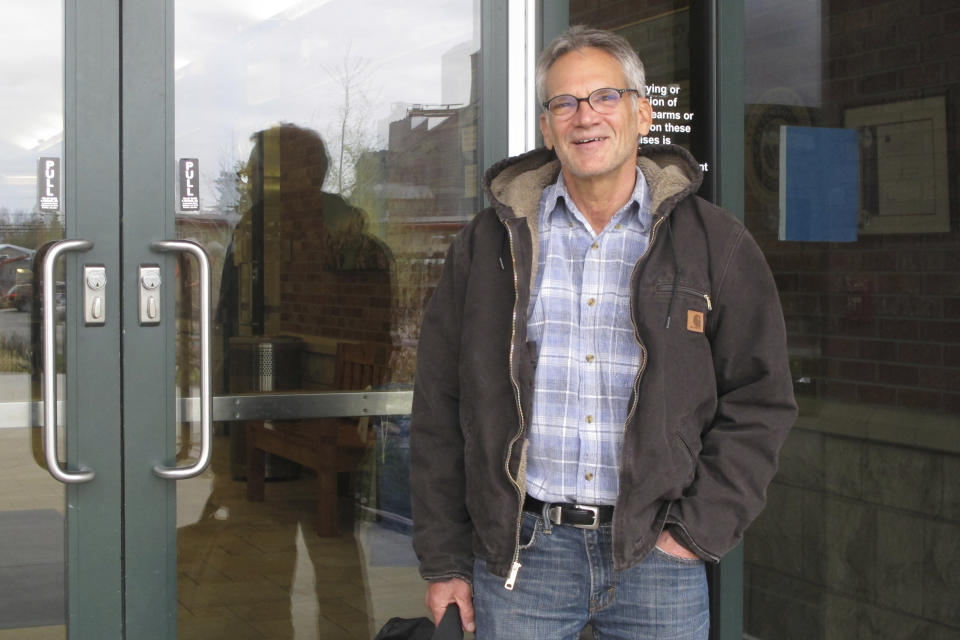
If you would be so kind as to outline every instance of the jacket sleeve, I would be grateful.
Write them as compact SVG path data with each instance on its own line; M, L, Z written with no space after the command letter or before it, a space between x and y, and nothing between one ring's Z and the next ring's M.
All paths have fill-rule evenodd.
M463 300L458 261L465 260L464 252L457 250L459 235L449 249L441 278L424 314L418 348L411 427L410 456L410 484L414 528L413 545L420 562L420 573L426 580L441 580L457 576L471 582L473 565L472 540L473 527L466 506L465 489L464 440L460 422L459 353Z
M745 530L761 511L766 499L766 490L777 469L779 451L797 415L788 360L785 328L779 298L771 272L760 249L745 229L741 229L714 292L714 315L710 318L711 348L717 388L717 409L712 423L704 432L694 481L680 500L672 504L667 520L672 532L690 549L705 559L716 561L742 539Z

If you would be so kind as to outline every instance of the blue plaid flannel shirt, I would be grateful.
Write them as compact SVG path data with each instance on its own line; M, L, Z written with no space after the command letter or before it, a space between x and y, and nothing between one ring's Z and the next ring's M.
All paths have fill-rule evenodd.
M527 469L527 493L546 502L568 502L597 505L615 503L618 492L619 464L628 404L642 356L630 316L630 279L635 264L648 247L652 217L647 183L638 169L632 198L597 235L569 196L562 177L543 191L539 208L539 261L528 321L528 339L536 343L537 356Z

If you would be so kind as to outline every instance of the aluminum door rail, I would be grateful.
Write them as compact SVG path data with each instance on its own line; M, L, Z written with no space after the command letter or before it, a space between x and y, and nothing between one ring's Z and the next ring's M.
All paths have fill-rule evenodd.
M201 424L201 444L199 456L193 464L183 467L158 465L154 465L154 474L165 479L178 480L192 478L202 473L210 463L212 453L213 423L211 406L212 402L212 305L211 268L208 256L202 246L192 241L168 241L153 242L150 248L160 252L182 252L192 254L197 261L200 280L200 396L197 400L198 420Z
M43 287L42 328L43 374L42 378L43 414L43 448L48 472L57 480L65 484L79 484L93 481L96 472L82 465L78 471L68 471L60 466L58 451L58 436L57 431L58 417L57 410L60 405L57 400L56 345L55 320L55 284L54 269L57 258L64 253L72 251L88 251L94 246L91 241L80 239L59 240L51 244L42 259L42 281Z
M408 415L411 411L413 392L409 390L397 391L298 392L274 393L257 393L217 396L213 397L213 421L264 420L298 420L320 418L395 415ZM40 425L44 408L43 401L27 402L0 402L0 428L20 428ZM200 397L180 397L178 405L178 421L200 421ZM58 400L57 424L63 425L63 401Z
M372 391L256 393L217 396L213 397L213 421L262 420L296 420L322 418L410 414L413 394L412 390L398 391ZM196 397L181 397L179 404L179 422L199 420L200 399Z

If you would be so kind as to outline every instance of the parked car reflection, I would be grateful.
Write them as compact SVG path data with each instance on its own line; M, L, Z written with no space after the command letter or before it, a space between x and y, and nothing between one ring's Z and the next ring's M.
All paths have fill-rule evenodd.
M32 284L26 283L21 284L17 284L10 288L5 297L4 301L7 308L14 308L19 312L30 311L33 301L33 288Z
M22 283L15 285L9 289L3 299L3 306L6 308L12 308L19 312L31 311L34 301L34 292L32 283ZM55 313L57 318L63 318L65 315L66 301L66 283L57 281L55 293Z

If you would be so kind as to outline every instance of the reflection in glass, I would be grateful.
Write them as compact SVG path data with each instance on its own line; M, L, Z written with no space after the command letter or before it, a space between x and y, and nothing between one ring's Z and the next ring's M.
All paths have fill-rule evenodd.
M676 144L690 150L692 141L698 132L698 121L691 107L690 24L689 1L657 2L635 2L617 11L606 5L588 0L569 0L569 25L582 24L611 30L627 39L635 48L645 67L647 84L646 95L653 109L653 120L650 132L640 143L646 144Z
M347 0L291 2L265 13L261 3L177 3L176 66L176 157L199 160L199 211L177 213L178 237L199 241L210 254L214 274L216 394L286 391L403 390L411 387L420 319L453 234L479 209L478 104L479 25L473 0L398 5L387 1L365 3L362 14ZM423 616L422 587L411 546L407 470L407 415L340 419L241 421L218 424L212 468L201 477L178 484L180 637L371 638L390 616ZM193 376L198 304L189 261L181 263L178 319L180 394L197 395ZM185 458L198 443L198 434L184 424L179 445Z
M782 452L780 471L769 491L767 509L745 536L745 631L755 638L960 638L960 484L960 419L960 242L956 193L957 146L950 144L950 97L957 94L956 76L938 72L951 67L960 51L947 21L951 9L931 5L918 14L914 2L888 2L879 10L829 3L745 2L745 223L760 244L776 278L783 307L800 416ZM780 160L814 138L809 129L846 134L855 146L853 174L860 177L846 243L781 240L781 189L804 178L805 166L782 165ZM822 214L839 220L845 187L830 175L815 187L827 198ZM832 163L844 148L837 142L822 151Z
M26 637L65 638L64 489L46 472L40 432L41 414L32 404L39 399L40 369L39 333L40 291L34 271L34 258L46 242L63 238L64 209L61 191L63 164L63 79L62 10L60 1L42 0L4 9L4 17L0 24L0 35L6 54L0 61L0 83L4 88L4 99L0 104L0 640ZM62 317L65 293L60 285L56 293L58 347L63 345ZM62 377L62 351L58 359L58 379ZM63 280L61 263L58 279Z

